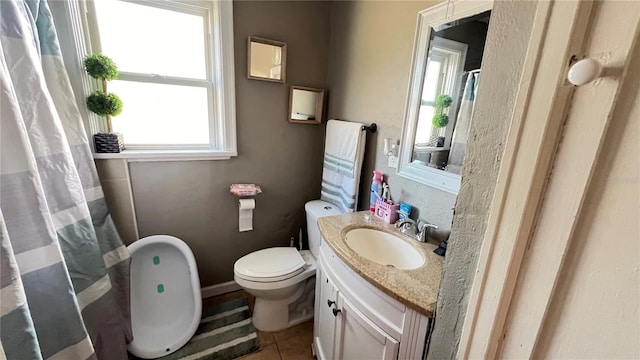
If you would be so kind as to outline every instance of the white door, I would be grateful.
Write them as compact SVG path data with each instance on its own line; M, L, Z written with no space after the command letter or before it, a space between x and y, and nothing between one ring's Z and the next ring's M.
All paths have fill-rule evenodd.
M361 359L366 360L382 359L386 360L397 359L399 346L399 342L381 329L368 319L352 305L352 304L339 293L338 300L339 307L336 314L337 327L336 359L355 360Z
M548 22L542 16L539 34L547 34L554 39L541 39L541 57L533 59L545 71L531 72L534 85L546 91L531 92L531 115L542 109L550 115L523 117L524 126L514 127L514 147L513 168L500 170L508 177L496 191L496 199L484 241L457 358L556 359L640 359L640 299L639 284L640 244L638 240L640 221L640 166L638 160L640 149L640 94L638 83L640 76L640 1L584 2L539 2L539 9L552 14ZM596 81L574 88L564 83L569 58L594 58L606 69ZM565 97L555 104L538 100L568 89L573 92L573 97ZM537 139L533 129L547 130L552 128L554 116L561 116L552 134L541 132ZM540 152L528 145L530 139L539 140ZM558 87L543 87L549 74L551 85L559 79ZM535 171L537 164L547 164L549 171ZM564 32L556 29L571 24ZM534 161L524 161L530 155Z
M325 359L329 360L334 358L335 328L335 317L332 310L337 308L338 291L332 282L328 279L326 271L323 266L322 261L318 261L318 266L316 276L316 292L314 330L314 345L316 353L316 357L321 360Z

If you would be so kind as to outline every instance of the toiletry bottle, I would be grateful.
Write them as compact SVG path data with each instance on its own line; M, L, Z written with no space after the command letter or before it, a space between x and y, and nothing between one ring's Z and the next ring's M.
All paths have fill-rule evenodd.
M401 203L400 205L399 216L400 219L405 219L405 217L408 218L411 213L412 207L410 204L405 203Z
M383 190L382 197L383 201L387 203L391 203L390 193L389 186L387 183L383 183Z
M373 170L373 177L371 186L370 203L370 211L375 213L375 203L378 198L380 198L382 191L382 185L383 175L381 172Z

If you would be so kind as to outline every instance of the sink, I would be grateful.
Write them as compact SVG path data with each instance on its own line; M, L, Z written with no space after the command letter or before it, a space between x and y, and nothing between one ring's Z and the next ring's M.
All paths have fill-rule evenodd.
M424 259L420 253L412 246L395 235L386 232L368 228L357 228L348 231L345 236L345 241L350 248L360 255L367 259L382 265L394 267L400 269L415 269L424 265Z

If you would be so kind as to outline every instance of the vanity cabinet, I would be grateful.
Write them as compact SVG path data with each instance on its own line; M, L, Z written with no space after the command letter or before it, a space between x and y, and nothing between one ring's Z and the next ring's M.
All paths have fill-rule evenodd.
M389 360L398 358L399 342L377 326L364 315L360 312L340 293L339 298L338 307L340 311L336 317L336 321L335 326L336 330L335 359L378 359Z
M337 316L332 313L335 308L338 300L338 291L333 282L328 279L326 271L323 271L319 265L316 272L316 292L314 312L314 347L315 353L318 359L334 359L335 323Z
M406 306L379 290L348 267L324 242L320 247L317 274L313 348L316 356L319 360L340 359L422 359L430 323L430 319Z

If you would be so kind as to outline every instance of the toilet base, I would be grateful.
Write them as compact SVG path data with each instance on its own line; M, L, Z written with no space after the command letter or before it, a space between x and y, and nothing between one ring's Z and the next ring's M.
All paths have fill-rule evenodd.
M282 330L313 318L313 304L315 285L315 276L312 276L297 288L294 294L284 299L276 300L260 297L256 297L253 312L252 321L257 330L270 332Z

